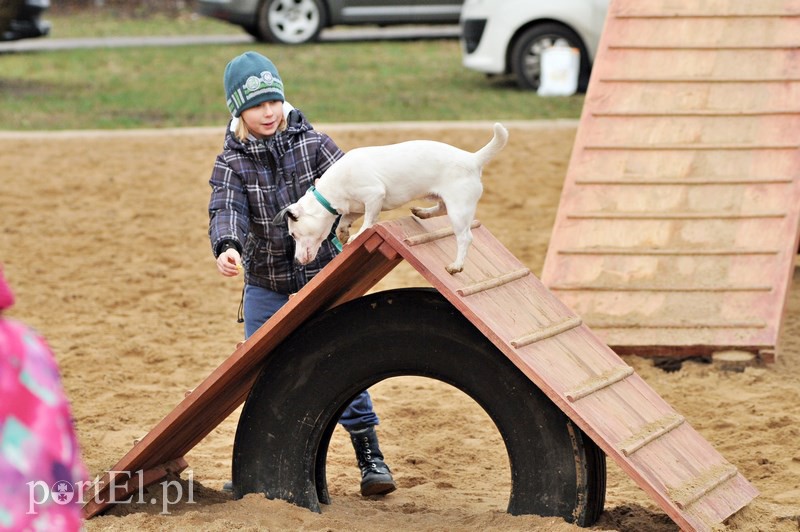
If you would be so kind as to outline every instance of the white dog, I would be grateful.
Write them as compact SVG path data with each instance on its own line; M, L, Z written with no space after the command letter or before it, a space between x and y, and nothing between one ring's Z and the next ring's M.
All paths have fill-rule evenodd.
M461 271L472 239L470 227L482 192L481 175L482 167L506 145L508 131L500 124L495 123L493 140L474 154L437 141L416 140L385 146L363 147L351 150L329 168L310 190L298 201L285 209L288 220L288 229L296 244L295 259L302 264L307 264L315 258L321 244L329 235L336 216L342 215L335 233L341 242L351 241L378 221L380 211L393 209L413 200L427 197L438 199L437 205L429 208L412 207L412 213L421 219L448 214L457 242L456 260L445 268L452 274ZM350 225L363 214L365 219L358 233L349 239Z

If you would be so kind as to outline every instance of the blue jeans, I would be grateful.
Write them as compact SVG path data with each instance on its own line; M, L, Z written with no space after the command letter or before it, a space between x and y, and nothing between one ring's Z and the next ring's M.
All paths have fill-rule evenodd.
M288 301L288 296L263 288L251 285L245 285L243 314L244 316L245 338L248 338ZM373 409L372 402L368 391L364 389L350 404L341 415L339 422L348 432L352 430L377 425L379 420Z

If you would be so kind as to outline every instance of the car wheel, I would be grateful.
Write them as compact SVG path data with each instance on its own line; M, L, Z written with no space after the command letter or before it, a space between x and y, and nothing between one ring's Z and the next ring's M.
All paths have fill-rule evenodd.
M264 41L286 44L299 44L316 40L325 24L325 13L321 0L265 0L259 10L257 24L258 33L257 37Z
M253 37L258 40L263 40L261 33L257 25L256 26L244 25L246 26L242 26L242 27L246 33L247 33Z
M560 44L564 44L578 49L580 53L580 68L578 84L578 90L582 92L587 89L590 71L590 64L587 51L580 37L572 30L562 25L550 23L546 23L532 27L524 31L516 40L513 45L510 58L511 68L519 86L524 89L537 90L540 84L541 64L541 54L544 49Z

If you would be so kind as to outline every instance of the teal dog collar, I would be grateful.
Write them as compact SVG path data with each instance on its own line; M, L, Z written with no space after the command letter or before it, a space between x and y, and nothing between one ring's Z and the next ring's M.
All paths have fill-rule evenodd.
M310 190L314 195L318 202L330 213L334 215L338 215L339 214L324 197L321 193L319 193L315 187L311 185Z

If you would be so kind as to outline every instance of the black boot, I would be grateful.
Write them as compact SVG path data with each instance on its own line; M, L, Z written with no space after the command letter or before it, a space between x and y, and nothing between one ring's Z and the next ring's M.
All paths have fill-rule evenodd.
M385 495L395 490L396 486L388 466L384 463L382 454L380 450L377 435L373 426L349 432L362 476L361 491L362 496L379 495Z

